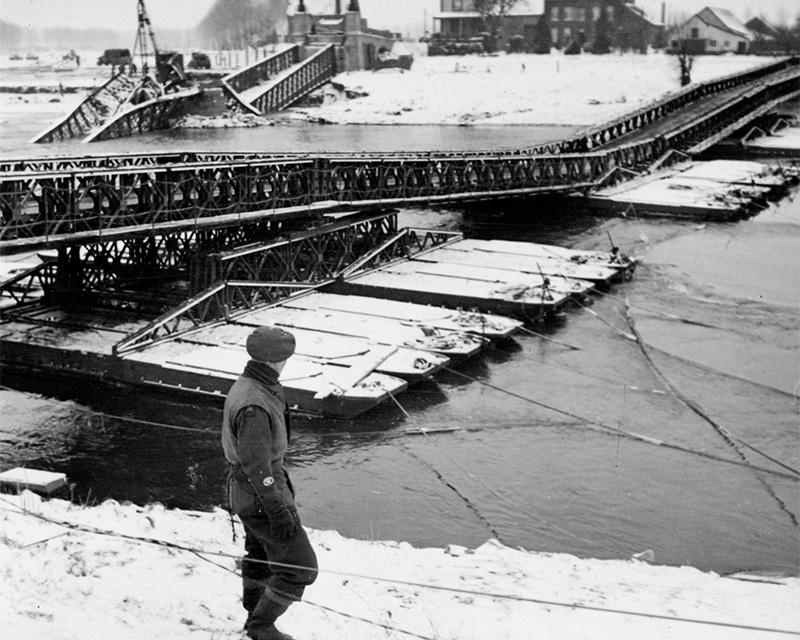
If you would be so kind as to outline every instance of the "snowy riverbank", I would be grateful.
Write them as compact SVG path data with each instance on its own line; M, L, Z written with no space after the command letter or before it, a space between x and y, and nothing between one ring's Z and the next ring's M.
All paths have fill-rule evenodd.
M514 54L491 56L463 56L417 57L410 72L393 69L342 73L334 79L347 90L368 95L348 101L326 90L327 103L319 107L290 110L294 117L336 124L446 124L469 125L592 125L612 119L680 89L675 58L661 53L646 55L631 53L602 56L586 55L568 56L555 52L549 55ZM693 82L702 82L769 63L773 59L754 56L704 56L697 58L693 71Z
M473 551L456 546L418 550L405 543L349 540L332 531L309 532L320 561L321 575L302 603L293 606L280 622L281 629L298 640L425 638L433 640L608 638L619 640L770 638L774 631L800 633L800 578L734 579L687 568L654 567L641 561L583 560L567 554L544 554L507 548L491 540ZM10 639L56 638L63 640L107 637L123 639L240 638L243 614L239 601L240 585L235 570L242 543L232 544L230 519L223 510L212 513L170 511L154 504L143 508L109 501L89 509L60 500L43 501L27 492L20 497L0 496L0 559L4 568L0 594L3 636Z

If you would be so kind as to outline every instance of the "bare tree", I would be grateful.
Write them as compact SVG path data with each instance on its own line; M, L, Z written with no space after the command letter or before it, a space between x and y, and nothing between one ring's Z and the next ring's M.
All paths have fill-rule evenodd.
M696 45L691 37L691 29L685 16L679 16L668 24L667 33L667 52L675 58L679 70L680 86L686 86L692 83L691 73L695 58Z
M800 13L796 18L794 23L786 16L786 12L781 10L778 15L777 22L773 25L777 33L775 41L776 53L784 55L797 55L800 51Z
M611 34L612 26L608 16L608 10L606 5L601 4L599 16L594 26L594 41L592 47L592 53L597 54L606 54L611 51L612 41Z
M198 27L199 34L205 41L214 43L218 48L243 48L249 46L261 46L269 40L279 21L286 13L287 0L216 0Z
M480 14L487 31L493 35L491 36L497 37L503 19L518 2L520 0L473 0L473 6L475 11Z

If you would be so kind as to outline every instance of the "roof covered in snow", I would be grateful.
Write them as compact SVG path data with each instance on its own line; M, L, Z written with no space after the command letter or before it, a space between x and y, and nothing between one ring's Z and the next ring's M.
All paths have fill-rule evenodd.
M710 25L737 35L749 38L751 37L751 33L747 28L733 13L726 9L715 7L706 7L701 11L697 15L700 19Z

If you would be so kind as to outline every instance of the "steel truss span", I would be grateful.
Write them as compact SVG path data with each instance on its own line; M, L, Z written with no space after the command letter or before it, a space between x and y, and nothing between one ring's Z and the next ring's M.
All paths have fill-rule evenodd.
M327 209L346 207L382 207L415 202L439 202L585 190L665 162L676 151L693 152L749 118L800 93L800 69L796 57L767 65L752 71L692 87L578 137L545 147L504 152L344 154L266 156L257 154L182 153L33 160L5 160L7 171L0 175L0 252L123 240L129 237L161 236L234 227L311 215Z
M232 226L301 213L316 207L389 205L403 202L445 200L588 188L608 169L604 154L577 155L415 159L321 158L291 161L266 159L244 160L233 163L223 161L116 169L98 168L67 172L44 172L8 174L0 178L0 210L4 219L0 231L0 248L51 246L123 238L129 235L160 234L189 229Z

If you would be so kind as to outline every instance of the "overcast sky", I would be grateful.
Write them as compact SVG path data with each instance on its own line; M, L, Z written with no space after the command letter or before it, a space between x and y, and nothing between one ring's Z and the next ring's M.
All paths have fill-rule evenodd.
M104 27L119 30L131 30L136 28L136 0L0 0L0 18L21 25L39 26ZM432 28L432 16L439 8L440 0L360 0L362 14L373 28L387 28L405 33ZM731 9L742 21L761 14L774 20L794 21L800 12L800 0L666 0L668 21L671 14L688 16L708 5ZM146 0L146 7L156 32L161 28L192 28L202 19L215 0ZM635 0L653 17L660 18L662 0ZM335 0L309 0L307 4L311 10L319 10L327 5L333 8ZM532 0L532 6L539 6L541 0ZM295 8L298 1L290 0L290 7ZM342 0L342 5L346 6L347 0Z

